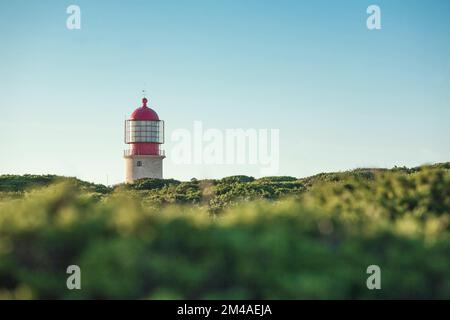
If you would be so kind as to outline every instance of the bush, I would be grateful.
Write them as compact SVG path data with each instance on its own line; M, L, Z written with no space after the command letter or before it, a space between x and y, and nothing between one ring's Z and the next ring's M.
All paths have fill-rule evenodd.
M128 185L131 189L140 190L147 190L158 189L169 186L174 185L176 185L180 183L180 181L173 179L165 179L147 178L143 178L145 179L140 179L135 182L135 183Z
M271 193L279 188L282 181L253 181L239 182L233 179L217 182L216 196L233 198L239 192L255 196L252 201L222 207L223 212L214 219L210 215L210 207L200 205L202 194L202 181L183 182L152 190L117 190L98 199L93 193L82 189L72 182L53 185L29 191L21 198L6 198L0 201L0 298L78 299L82 298L141 299L179 298L196 299L355 299L378 298L450 299L450 175L447 167L431 166L417 170L374 171L371 177L354 174L313 184L305 191L296 180L285 181L295 192L288 197L273 197ZM82 271L82 290L66 290L66 267L73 264L79 265ZM382 290L368 290L366 286L366 267L373 264L380 265L382 272ZM148 195L173 198L172 205L156 206L146 204L145 199ZM180 207L179 201L188 203ZM211 188L211 180L206 185Z

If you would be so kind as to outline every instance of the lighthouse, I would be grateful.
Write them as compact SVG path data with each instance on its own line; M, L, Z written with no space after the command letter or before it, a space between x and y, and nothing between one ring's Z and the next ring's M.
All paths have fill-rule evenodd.
M160 120L156 112L147 106L148 100L144 97L142 100L142 106L138 108L133 112L128 120L125 120L125 142L130 147L124 151L125 167L125 182L130 183L143 178L157 178L162 179L162 164L165 157L164 151L160 149L160 145L164 143L164 122Z

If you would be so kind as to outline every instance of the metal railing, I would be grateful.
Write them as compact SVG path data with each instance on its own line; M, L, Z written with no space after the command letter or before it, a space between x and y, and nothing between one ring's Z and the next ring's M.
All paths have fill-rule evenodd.
M165 156L165 151L163 150L159 150L157 153L157 154L140 153L138 150L137 150L128 149L124 150L124 157L128 157L134 155L142 155Z

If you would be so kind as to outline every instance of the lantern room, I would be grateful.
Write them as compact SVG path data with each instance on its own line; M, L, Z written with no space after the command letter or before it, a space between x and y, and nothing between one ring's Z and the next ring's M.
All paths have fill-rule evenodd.
M156 112L147 106L148 100L145 98L142 99L142 106L134 111L131 115L129 119L125 121L125 144L131 144L131 148L125 152L131 155L164 155L159 145L164 143L164 122L160 120Z

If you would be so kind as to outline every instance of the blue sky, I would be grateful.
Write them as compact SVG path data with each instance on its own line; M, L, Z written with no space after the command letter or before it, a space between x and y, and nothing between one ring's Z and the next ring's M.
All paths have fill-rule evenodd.
M177 128L192 129L194 121L201 120L205 128L280 128L280 175L305 176L321 172L367 167L411 166L450 160L450 2L445 0L421 1L316 1L265 1L247 0L233 1L10 1L0 1L0 174L47 173L75 176L90 181L116 183L124 180L123 149L123 121L140 103L142 89L147 89L150 103L166 123L166 151L171 149L170 133ZM236 174L258 175L259 167L234 165L175 165L168 156L164 163L164 176L181 179L219 177ZM366 28L367 7L373 3L381 6L382 30L370 31ZM81 30L68 30L66 9L71 3L81 7Z

